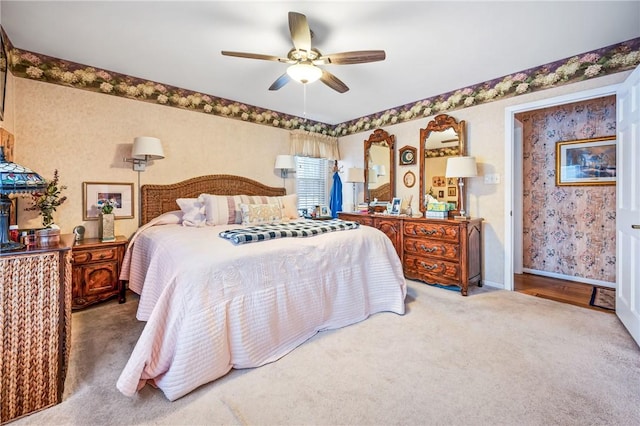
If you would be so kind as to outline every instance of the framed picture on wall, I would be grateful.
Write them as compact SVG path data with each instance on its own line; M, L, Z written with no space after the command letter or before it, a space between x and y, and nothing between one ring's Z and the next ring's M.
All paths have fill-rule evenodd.
M111 183L89 182L83 182L83 220L97 220L99 215L99 209L102 203L106 200L115 202L116 206L113 210L116 219L128 219L134 217L133 208L133 183Z
M448 187L448 196L451 197L455 197L456 195L456 187Z
M8 66L7 54L5 49L3 37L0 31L0 120L4 120L4 111L5 97L7 76Z
M399 165L411 165L416 164L417 152L417 148L410 146L403 146L399 151Z
M615 185L616 181L616 136L611 136L560 142L556 143L556 186L571 185Z

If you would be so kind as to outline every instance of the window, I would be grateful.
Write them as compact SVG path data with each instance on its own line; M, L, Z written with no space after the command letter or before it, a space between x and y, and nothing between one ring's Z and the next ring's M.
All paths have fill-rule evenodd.
M298 197L298 209L306 209L310 212L318 205L329 205L328 192L328 164L327 159L296 156L296 193Z

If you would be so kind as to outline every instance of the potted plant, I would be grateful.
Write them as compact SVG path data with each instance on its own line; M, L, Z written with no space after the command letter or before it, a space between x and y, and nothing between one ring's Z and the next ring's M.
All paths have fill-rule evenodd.
M62 190L66 189L66 186L59 186L59 178L58 171L57 168L54 172L54 176L53 180L47 181L47 186L43 192L35 192L31 194L33 206L25 208L25 210L30 211L38 210L41 217L44 228L50 228L59 229L58 225L54 225L53 214L56 210L56 208L65 202L67 198L66 196L61 196Z
M62 191L68 187L59 184L59 176L57 168L51 181L47 181L47 186L43 192L35 192L31 194L33 205L24 209L28 211L33 211L37 210L42 218L43 229L36 231L37 244L44 247L58 245L60 238L60 228L54 223L53 214L59 206L67 200L67 196L62 196Z
M117 201L110 199L100 199L97 204L99 211L99 237L103 242L115 240L115 215L112 210L118 206Z

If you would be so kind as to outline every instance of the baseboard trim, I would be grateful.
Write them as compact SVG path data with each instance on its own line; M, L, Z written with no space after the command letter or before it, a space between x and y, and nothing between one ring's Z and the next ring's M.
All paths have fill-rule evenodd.
M503 283L498 283L486 280L482 280L483 287L484 286L486 286L499 289L503 289L505 288Z

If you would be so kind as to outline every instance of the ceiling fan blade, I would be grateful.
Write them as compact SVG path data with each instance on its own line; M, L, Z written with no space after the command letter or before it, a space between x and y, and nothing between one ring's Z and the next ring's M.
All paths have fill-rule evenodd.
M289 22L289 26L291 37L294 47L298 50L302 50L308 53L311 49L311 32L305 15L295 12L289 12L288 16Z
M320 80L325 84L334 90L340 93L344 93L349 90L348 86L341 81L336 76L325 70L323 70Z
M222 55L229 56L245 58L254 59L273 61L280 61L278 62L288 61L288 59L282 58L276 57L278 56L260 54L240 52L228 51L221 51Z
M278 90L286 84L291 80L291 78L286 72L278 78L274 82L269 88L269 90L273 91Z
M357 64L381 61L385 59L386 55L384 50L369 50L367 51L357 51L337 53L322 56L313 62L316 64L335 64L340 65Z

